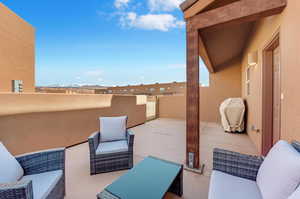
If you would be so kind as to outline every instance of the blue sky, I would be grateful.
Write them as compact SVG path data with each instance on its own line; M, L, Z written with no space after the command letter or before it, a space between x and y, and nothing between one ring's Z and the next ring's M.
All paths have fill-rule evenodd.
M162 82L185 81L185 26L182 14L178 7L182 0L63 0L29 0L23 1L13 0L3 0L3 3L36 28L36 85L41 86L51 85L94 84L107 86ZM207 84L208 78L207 72L201 72L202 83Z

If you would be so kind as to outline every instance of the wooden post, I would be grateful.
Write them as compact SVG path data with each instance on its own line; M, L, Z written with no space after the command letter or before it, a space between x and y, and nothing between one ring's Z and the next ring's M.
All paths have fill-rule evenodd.
M186 117L187 118L186 125L186 164L191 167L190 158L192 155L194 160L192 167L198 169L199 167L199 145L200 139L199 141L200 126L199 101L200 97L199 88L199 31L191 27L190 21L188 18L187 23L186 31L187 41L187 82Z

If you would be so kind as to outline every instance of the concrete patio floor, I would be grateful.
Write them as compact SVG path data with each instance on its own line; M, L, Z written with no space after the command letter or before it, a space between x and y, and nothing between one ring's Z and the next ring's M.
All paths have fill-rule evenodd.
M130 129L135 133L134 154L134 160L135 164L150 155L179 163L184 163L185 159L185 121L181 120L160 118ZM196 174L188 171L184 171L184 193L182 198L187 199L207 199L208 195L209 180L212 167L212 150L216 147L254 155L258 153L247 135L243 134L226 134L218 124L206 123L201 123L200 150L200 162L205 164L204 173L203 175ZM66 157L66 182L67 194L66 199L94 199L99 192L127 171L122 171L100 174L92 176L89 175L89 153L88 144L86 143L67 149ZM168 194L166 198L172 198L177 199L178 197L172 194Z

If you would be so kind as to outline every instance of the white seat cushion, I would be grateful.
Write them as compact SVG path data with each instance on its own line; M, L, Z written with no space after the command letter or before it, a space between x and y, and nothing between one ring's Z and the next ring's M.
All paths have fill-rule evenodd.
M246 179L234 176L218 171L213 171L211 177L209 191L209 199L262 199L259 189L255 181L253 181Z
M123 116L119 117L100 117L99 119L100 123L101 141L105 142L110 141L122 140L126 139L126 130L127 120L127 116Z
M257 183L260 190L264 199L287 199L296 189L300 182L300 153L295 150L288 142L284 141L280 141L274 145L266 157L258 171L257 179Z
M15 158L15 157L10 154L4 145L0 142L0 183L11 183L16 182L20 179L21 179L24 174L24 170L23 169L19 163Z
M97 147L96 153L97 155L104 154L115 153L120 152L124 152L128 151L128 147L127 140L119 140L121 141L104 142L99 144L98 149Z
M288 199L299 199L300 197L300 186L299 186Z
M45 172L43 173L31 175L24 176L22 179L27 180L32 180L33 190L34 199L45 199L53 189L61 178L63 174L63 171L61 170L57 170L55 171Z

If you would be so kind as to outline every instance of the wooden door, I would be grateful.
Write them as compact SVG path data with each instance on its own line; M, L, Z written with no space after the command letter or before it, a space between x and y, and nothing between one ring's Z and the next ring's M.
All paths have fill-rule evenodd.
M280 49L278 45L273 51L273 144L274 144L280 139L281 119L281 94L280 75Z
M265 48L263 51L263 56L262 79L262 140L262 155L266 155L275 143L280 139L281 113L281 100L280 67L281 69L280 60L280 36L279 31Z

